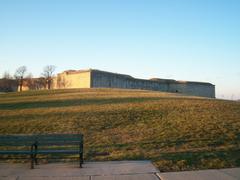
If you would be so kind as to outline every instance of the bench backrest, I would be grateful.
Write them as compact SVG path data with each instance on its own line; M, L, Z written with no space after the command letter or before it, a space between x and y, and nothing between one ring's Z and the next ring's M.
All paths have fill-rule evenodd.
M35 143L37 142L38 145L49 146L57 146L72 145L76 145L83 144L83 135L81 134L46 134L42 135L37 134L39 135L0 135L0 146L30 146Z
M57 146L74 145L78 145L83 144L83 135L81 134L48 134L44 135L37 135L37 136L36 140L38 145L43 146Z
M35 142L36 138L36 136L34 135L0 135L0 146L30 146Z

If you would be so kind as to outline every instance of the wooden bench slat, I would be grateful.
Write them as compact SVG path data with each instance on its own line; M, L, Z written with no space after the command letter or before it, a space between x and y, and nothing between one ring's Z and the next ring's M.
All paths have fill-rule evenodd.
M27 139L30 138L28 139L39 138L54 138L59 139L57 138L64 139L69 139L73 138L73 139L77 138L78 139L83 137L83 135L79 134L41 134L25 135L19 134L16 134L12 135L2 135L1 134L0 139L6 138L19 139L17 138L21 139L23 138Z
M15 147L20 146L30 146L35 142L33 141L31 142L0 142L0 146L17 146Z
M42 146L71 146L69 145L76 146L77 146L81 143L79 142L52 142L48 141L48 142L41 141L37 143L39 144L37 145Z
M79 152L79 150L38 150L38 152L36 153L41 154L78 154Z
M36 136L39 138L54 138L59 139L57 138L64 139L77 139L75 138L79 139L83 137L82 135L78 134L49 134L51 135L47 134L40 134Z
M16 150L10 150L4 151L0 150L0 154L3 155L7 154L5 155L15 154L13 155L18 154L31 154L31 151L27 150L29 151L18 150L20 151Z
M18 134L20 135L2 135L1 134L0 139L32 139L38 137L35 135L24 135Z
M0 144L2 141L2 143L7 142L11 143L9 142L17 142L15 143L20 142L18 143L27 142L32 142L36 140L37 139L0 139Z
M76 139L71 140L67 139L36 139L36 141L41 142L81 142L84 140Z

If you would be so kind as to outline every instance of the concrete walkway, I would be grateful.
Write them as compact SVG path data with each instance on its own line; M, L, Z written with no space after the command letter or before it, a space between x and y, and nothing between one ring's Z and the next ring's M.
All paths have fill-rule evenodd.
M84 164L82 169L78 168L77 164L70 163L44 164L39 165L33 170L29 169L29 164L0 164L0 180L33 180L31 179L38 180L159 180L156 174L160 172L154 167L150 161L114 161L112 162L88 162Z
M225 169L217 170L188 171L183 172L179 172L161 173L154 167L150 161L114 161L110 162L88 162L84 164L82 169L78 168L78 164L68 163L57 163L43 164L36 166L34 170L29 169L29 164L8 164L4 163L0 164L0 180L63 180L240 180L240 168Z
M191 171L180 172L166 173L160 173L159 176L161 180L240 180L240 168L234 168L230 169L226 169L214 170L209 170Z

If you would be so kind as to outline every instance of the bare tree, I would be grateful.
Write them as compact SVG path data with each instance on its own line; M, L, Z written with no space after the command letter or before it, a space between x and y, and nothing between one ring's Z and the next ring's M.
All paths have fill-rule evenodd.
M35 89L44 89L46 87L45 78L37 78L34 83L35 85Z
M25 76L24 80L26 83L26 84L30 90L33 90L34 88L34 82L32 73L30 73L26 76Z
M23 79L27 71L27 70L26 66L22 66L18 68L15 73L14 77L18 80L18 84L20 87L20 91L22 91L23 81Z
M50 89L51 88L52 78L54 74L54 72L56 68L54 65L49 65L44 67L42 75L43 75L46 81L47 89Z
M12 78L11 74L7 71L6 70L3 74L2 78L5 79L12 79Z

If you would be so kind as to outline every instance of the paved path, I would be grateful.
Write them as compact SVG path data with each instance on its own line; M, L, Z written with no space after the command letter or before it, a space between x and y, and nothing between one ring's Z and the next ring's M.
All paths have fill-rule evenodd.
M43 164L36 166L34 170L29 169L29 164L8 164L4 163L0 164L0 180L63 180L161 180L226 180L240 180L240 168L225 169L217 170L188 171L182 172L161 173L154 167L150 161L113 161L111 162L89 162L85 163L82 169L78 168L77 164L69 163L57 163Z
M38 180L159 180L156 174L160 172L154 167L150 161L117 161L115 162L88 162L84 164L82 169L78 168L77 165L72 163L44 164L39 165L33 170L29 169L29 164L0 164L0 180L33 180L31 179Z
M164 173L160 173L159 176L161 179L162 180L240 180L240 168L233 168L231 169L227 169L213 170L209 170L191 171L182 172Z

